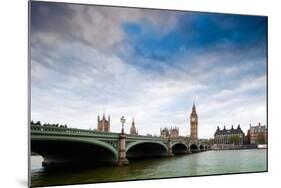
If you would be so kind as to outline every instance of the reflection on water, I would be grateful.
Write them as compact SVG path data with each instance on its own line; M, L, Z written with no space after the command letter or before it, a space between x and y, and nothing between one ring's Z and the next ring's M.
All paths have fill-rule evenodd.
M41 167L41 163L43 159L39 156L32 156L31 163L31 174L32 186L42 186L53 185L68 184L87 183L113 181L128 180L142 179L186 176L207 175L212 174L235 173L246 172L267 171L267 166L266 149L261 149L259 150L238 150L210 151L194 154L178 156L171 158L166 158L150 159L135 161L131 161L129 166L113 166L97 167L89 169L72 169L70 168L66 171L47 171Z

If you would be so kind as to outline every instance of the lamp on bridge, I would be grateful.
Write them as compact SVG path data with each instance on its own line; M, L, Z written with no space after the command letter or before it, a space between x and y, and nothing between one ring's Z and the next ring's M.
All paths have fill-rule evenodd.
M120 120L122 125L122 134L124 134L124 124L126 120L124 116L122 116Z

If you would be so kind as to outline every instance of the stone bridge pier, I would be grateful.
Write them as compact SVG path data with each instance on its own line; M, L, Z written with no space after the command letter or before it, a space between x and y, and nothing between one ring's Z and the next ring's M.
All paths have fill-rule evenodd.
M122 133L119 136L119 153L118 160L117 164L121 166L122 165L127 165L129 164L129 160L126 157L126 134Z
M173 157L174 156L172 148L172 144L171 139L168 139L168 157Z

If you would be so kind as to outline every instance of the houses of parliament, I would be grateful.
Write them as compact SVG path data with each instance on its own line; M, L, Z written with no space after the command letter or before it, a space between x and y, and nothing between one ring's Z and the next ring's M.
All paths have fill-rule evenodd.
M193 105L191 113L189 119L190 117L190 138L192 141L196 141L198 138L198 116L196 110L196 108L194 102ZM166 126L165 128L162 129L161 127L160 132L160 136L163 137L171 137L171 138L175 137L179 137L179 128L175 127L173 128L172 126L169 130Z
M192 141L196 141L198 138L198 116L196 110L195 104L193 102L192 110L189 118L190 120L190 138ZM109 132L110 132L110 116L106 119L104 113L101 119L99 115L98 114L97 123L97 127L96 131ZM169 129L166 127L162 128L160 128L160 137L179 137L179 128L177 127L172 127ZM138 135L138 132L135 123L134 118L132 118L132 121L130 129L130 134L134 135Z

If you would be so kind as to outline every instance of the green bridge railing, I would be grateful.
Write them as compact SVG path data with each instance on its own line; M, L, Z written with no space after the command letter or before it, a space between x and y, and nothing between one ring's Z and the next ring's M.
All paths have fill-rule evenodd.
M36 125L32 125L30 126L31 130L31 134L52 134L61 135L86 136L90 136L99 137L97 136L104 137L111 137L118 138L120 133L112 132L104 132L92 130L88 130L75 128L70 128L60 127L50 126ZM169 138L165 138L157 136L134 135L131 134L126 134L128 140L129 139L134 139L136 140L141 139L150 140L167 141ZM189 142L187 141L189 140L185 137L174 137L169 139L173 141Z
M109 136L114 136L118 137L119 133L107 132L101 132L97 131L89 130L74 128L57 127L53 126L32 125L31 125L30 127L31 129L31 134L34 133L40 133L42 134L47 133L45 134L54 133L61 133L71 135L77 135L77 134L81 135L85 135L90 136L90 135Z

